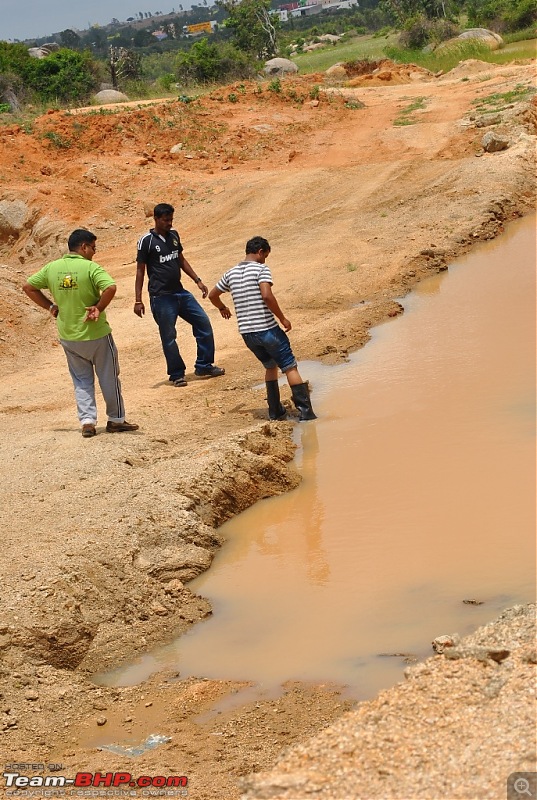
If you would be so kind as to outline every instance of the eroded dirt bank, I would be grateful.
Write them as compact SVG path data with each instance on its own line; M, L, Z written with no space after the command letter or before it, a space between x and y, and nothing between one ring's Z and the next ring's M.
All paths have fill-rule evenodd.
M335 689L291 686L282 698L240 705L200 724L195 720L215 699L241 688L228 683L160 679L142 688L115 690L95 688L86 679L93 671L110 667L176 634L211 612L207 602L183 584L207 567L221 543L217 525L259 499L294 487L299 479L292 465L291 423L267 425L257 366L240 341L234 325L213 314L218 363L227 369L224 379L190 382L184 391L168 387L154 322L132 315L135 243L150 224L147 213L157 201L173 202L187 257L209 286L243 253L245 239L260 233L271 241L275 291L293 324L292 341L299 358L336 362L367 341L370 326L402 310L395 299L480 239L496 237L510 219L526 212L534 203L535 108L527 91L535 76L533 64L495 68L472 63L436 80L424 75L403 84L345 89L345 96L316 94L322 75L285 83L281 94L249 84L221 89L199 103L168 103L102 112L54 113L36 121L33 130L2 128L0 231L4 291L0 303L0 450L3 465L0 636L0 723L4 762L63 763L70 771L123 768L125 759L90 747L94 734L117 730L117 739L143 740L152 731L171 736L173 741L130 764L135 772L189 775L191 798L239 797L237 776L269 768L283 747L300 741L340 715L345 706ZM50 319L22 299L19 289L26 276L63 249L67 232L83 224L98 235L98 259L117 279L119 290L109 316L119 348L128 418L140 423L138 434L81 440L74 412L72 389ZM483 155L482 138L494 115L494 130L508 137L509 148ZM183 329L179 339L186 362L193 364L193 338ZM393 125L419 98L412 125ZM348 92L365 104L356 109Z

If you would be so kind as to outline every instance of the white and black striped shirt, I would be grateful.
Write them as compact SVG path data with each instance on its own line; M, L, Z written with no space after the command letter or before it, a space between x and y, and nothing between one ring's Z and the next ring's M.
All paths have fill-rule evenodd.
M278 326L278 322L273 314L264 303L259 286L261 282L273 283L270 270L266 264L262 264L255 261L242 261L225 273L216 285L217 289L222 292L231 292L236 314L240 334L267 330Z

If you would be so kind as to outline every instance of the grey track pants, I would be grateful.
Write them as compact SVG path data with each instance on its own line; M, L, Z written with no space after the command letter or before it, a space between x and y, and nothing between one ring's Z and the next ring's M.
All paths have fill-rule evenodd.
M97 424L97 410L95 396L95 373L96 373L106 406L106 412L109 420L115 422L123 422L125 418L125 413L119 377L119 365L117 349L110 333L106 336L92 341L74 341L60 340L66 356L70 373L73 381L79 421L83 425L88 423Z

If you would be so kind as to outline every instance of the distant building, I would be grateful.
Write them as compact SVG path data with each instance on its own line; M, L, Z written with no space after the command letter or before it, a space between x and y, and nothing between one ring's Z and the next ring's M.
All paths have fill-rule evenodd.
M302 17L314 15L321 13L323 9L321 3L315 3L307 5L299 6L299 7L288 12L290 17Z
M277 10L280 17L280 21L285 22L291 17L299 17L308 16L320 13L322 11L333 11L343 9L347 9L360 6L358 0L310 0L306 3L302 0L299 2L288 3L278 6ZM284 12L288 13L284 18Z
M359 6L358 0L320 0L323 9L328 11L335 10L349 9L350 8Z

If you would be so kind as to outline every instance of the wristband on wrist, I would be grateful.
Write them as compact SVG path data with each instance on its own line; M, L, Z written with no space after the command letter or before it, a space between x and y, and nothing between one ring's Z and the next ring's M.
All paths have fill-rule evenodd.
M202 282L202 279L199 277L195 279L195 283L198 284Z

